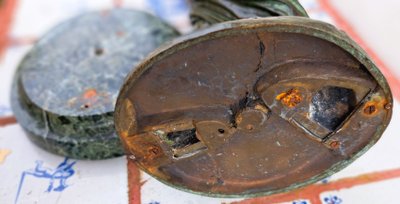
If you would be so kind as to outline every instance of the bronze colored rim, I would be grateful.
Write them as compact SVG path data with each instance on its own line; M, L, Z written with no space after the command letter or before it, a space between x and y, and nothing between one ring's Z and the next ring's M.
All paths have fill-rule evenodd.
M292 190L318 181L344 168L364 153L378 141L391 120L393 99L390 89L383 75L361 48L344 33L326 23L301 17L276 17L265 19L249 19L222 23L178 39L152 53L126 79L117 101L115 116L116 129L123 142L129 158L135 161L141 169L166 184L188 192L215 197L250 197L273 194ZM190 61L184 54L199 53L195 58L201 59L202 53L215 53L216 48L226 51L225 55L235 56L232 61L236 58L255 59L255 77L241 81L254 83L257 97L234 114L234 125L221 122L227 120L224 114L225 108L201 109L202 105L196 106L197 101L190 101L190 97L184 96L176 107L172 103L175 99L163 104L156 104L154 96L176 96L173 92L186 93L178 87L169 91L154 84L161 83L165 80L150 77L171 72L174 77L186 76L192 80L191 70L184 72L178 71L177 65L188 59L189 66L201 66L190 62L206 63L203 61ZM231 162L239 161L215 158L219 153L235 152L243 141L235 138L248 136L247 141L252 141L251 137L260 138L265 142L271 141L265 138L267 125L256 119L262 118L284 127L284 131L278 134L284 139L275 145L279 147L287 145L293 148L293 153L288 150L276 150L281 154L272 159L277 165L280 158L289 159L300 149L286 136L291 134L306 147L320 152L330 161L322 161L322 156L311 157L305 153L301 161L309 161L318 165L308 168L295 163L293 168L298 168L298 179L290 176L297 174L284 166L271 168L290 173L286 175L274 174L272 181L262 180L258 172L243 177L252 181L247 182L238 181L240 169L230 171ZM193 172L191 166L201 165L193 162L203 161L201 155L209 155L204 157L216 161L227 173L219 173L218 178L209 179L207 172L194 173L190 176L173 173L177 171L188 173ZM288 58L285 62L268 64L267 58L263 58L274 40L292 40L293 47L284 47L292 44L282 44L280 49L284 49L288 54ZM342 101L340 106L331 109L341 113L330 115L323 112L310 112L311 108L318 109L319 100L325 100L323 96L341 94ZM177 110L179 104L185 107L193 107L195 113L188 118L185 110L181 120L173 122L177 117L165 110ZM197 140L181 148L174 138L196 133ZM311 52L314 45L317 51L307 59L292 57L298 55L296 42L304 47L304 53ZM204 107L211 107L216 100L201 94ZM218 130L224 140L212 139L210 129ZM243 52L238 55L227 48L240 47ZM254 47L262 55L244 53ZM222 97L220 105L229 104L231 100ZM255 142L251 142L253 150L263 150ZM190 93L204 93L195 88L189 86ZM241 167L248 171L252 171L256 168L250 165ZM319 77L327 72L332 79ZM235 66L225 60L215 62ZM226 73L233 71L244 71L240 68L233 68ZM252 151L242 151L240 157L247 154ZM262 152L250 156L258 158ZM201 184L208 179L212 184ZM292 126L286 126L283 121L289 122ZM269 143L265 143L270 148L276 148ZM289 88L294 84L301 84L297 87ZM285 176L285 184L279 176ZM149 83L150 78L158 83ZM214 74L207 74L208 80ZM229 43L219 45L224 40ZM240 96L234 94L235 101ZM237 183L248 186L240 187ZM183 83L178 80L176 84Z

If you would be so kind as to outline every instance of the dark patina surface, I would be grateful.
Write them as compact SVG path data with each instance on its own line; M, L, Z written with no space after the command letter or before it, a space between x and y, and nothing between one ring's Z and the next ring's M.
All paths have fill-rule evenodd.
M224 23L193 33L161 48L146 59L128 76L118 98L115 115L116 128L126 148L129 158L135 161L141 169L165 183L181 189L210 196L258 196L291 190L320 180L342 169L375 144L389 123L392 112L392 96L386 80L362 49L342 32L328 24L306 18L293 17L240 20Z
M192 7L190 17L193 24L199 27L202 27L232 20L261 17L284 16L301 16L306 17L308 16L305 10L297 0L227 0L191 0L190 2Z
M118 137L114 131L113 113L116 100L119 90L125 77L139 61L165 41L178 36L177 31L157 18L141 11L116 9L107 11L88 13L72 19L59 25L46 34L27 55L21 63L16 74L12 93L13 109L18 121L28 134L31 140L45 149L58 154L80 159L102 159L123 155L123 150Z

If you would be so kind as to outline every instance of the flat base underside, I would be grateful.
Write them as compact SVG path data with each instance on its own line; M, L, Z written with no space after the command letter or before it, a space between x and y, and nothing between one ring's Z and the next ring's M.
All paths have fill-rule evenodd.
M238 31L211 38L187 45L175 46L173 54L159 54L156 59L143 67L143 74L129 82L122 93L116 115L117 128L127 147L141 168L165 183L183 189L209 195L233 195L266 194L286 190L319 180L345 166L354 156L376 139L376 133L390 114L384 107L388 100L381 88L361 63L337 45L314 37L301 34L282 33L259 31L248 31L242 34ZM375 102L372 112L363 110L368 102ZM259 116L264 119L255 120Z

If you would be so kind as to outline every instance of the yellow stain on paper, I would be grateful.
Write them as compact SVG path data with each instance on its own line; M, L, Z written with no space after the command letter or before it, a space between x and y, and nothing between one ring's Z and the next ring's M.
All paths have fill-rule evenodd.
M0 149L0 165L3 164L6 158L10 153L11 155L11 150L5 149Z

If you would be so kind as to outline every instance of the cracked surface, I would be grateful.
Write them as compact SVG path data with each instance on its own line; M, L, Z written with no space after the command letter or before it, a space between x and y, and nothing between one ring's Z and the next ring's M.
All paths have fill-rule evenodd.
M130 74L119 96L116 108L116 127L129 153L141 169L160 180L175 187L202 194L227 197L269 194L290 190L319 180L341 169L377 141L390 120L391 111L382 105L391 101L391 96L384 81L374 75L376 68L360 50L354 50L354 44L339 31L323 23L303 18L275 18L237 21L216 26L188 36L173 44L159 50ZM352 106L339 126L328 129L313 119L310 114L313 95L331 85L353 90L356 106ZM176 151L165 138L168 132L180 132L193 129L198 141ZM378 112L368 115L358 109L366 102L379 98ZM347 95L340 91L329 104L336 104L333 109L342 110L339 101ZM340 35L342 44L331 39ZM155 147L159 149L156 154L147 150ZM329 101L322 97L319 102ZM285 106L282 101L292 106Z

